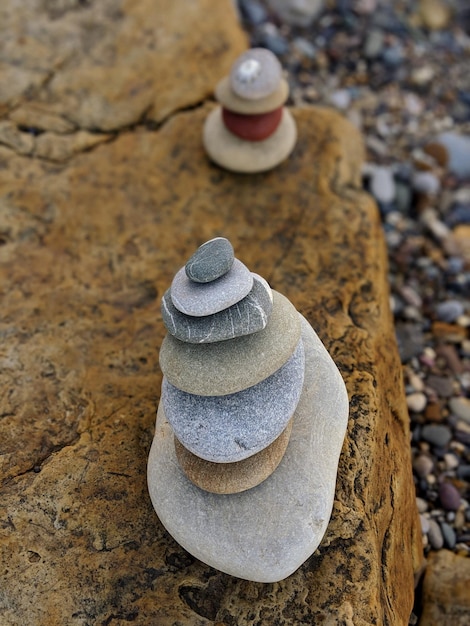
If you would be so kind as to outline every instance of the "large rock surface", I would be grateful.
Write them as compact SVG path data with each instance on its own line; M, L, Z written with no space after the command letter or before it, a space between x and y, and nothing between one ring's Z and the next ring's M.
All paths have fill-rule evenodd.
M13 140L0 146L0 286L2 299L0 363L0 623L7 625L119 624L123 623L194 626L260 624L380 624L407 625L413 601L413 574L420 565L420 532L416 518L410 460L408 421L388 300L385 248L376 207L360 187L361 142L358 133L337 114L321 109L294 111L300 141L289 161L268 174L251 176L229 174L208 163L201 144L201 128L211 106L173 115L157 130L141 125L119 132L106 144L102 131L138 122L144 110L159 119L206 96L210 79L238 55L243 37L230 15L231 3L196 2L186 24L168 21L156 2L31 2L3 4L0 9L8 53L1 58L13 78L2 83L1 114ZM146 486L146 469L161 381L157 352L165 332L158 303L176 271L200 243L220 234L230 238L240 259L285 294L313 325L343 373L350 398L350 426L341 457L332 520L318 551L292 576L278 584L251 584L213 570L188 555L165 531L152 509ZM156 81L144 106L136 105L127 88L103 99L105 76L112 85L127 75ZM158 78L159 55L152 51L151 38L157 24L160 44L173 42L178 71L166 82ZM74 40L74 24L89 15L99 56L89 44L67 53ZM186 29L190 38L197 23L200 60L207 61L205 87L195 75L195 51L178 29ZM46 131L37 136L26 133L24 123L33 108ZM46 138L57 162L29 156L37 152L40 138ZM130 51L148 45L151 53L143 55L152 70L141 71ZM119 26L99 16L109 5L120 8ZM39 47L27 51L35 31ZM31 9L27 30L21 10ZM116 29L125 38L111 36L107 29Z
M470 559L453 553L447 550L442 550L430 553L423 585L423 602L424 608L418 626L468 626L470 619Z

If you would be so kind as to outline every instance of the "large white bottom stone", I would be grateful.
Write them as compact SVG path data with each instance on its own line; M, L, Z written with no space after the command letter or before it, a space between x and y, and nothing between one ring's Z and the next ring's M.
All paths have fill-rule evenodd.
M233 576L258 582L276 582L292 574L317 548L327 528L333 504L338 463L346 430L349 409L346 389L339 371L318 337L306 320L302 316L302 338L305 350L305 375L303 391L294 416L292 434L285 454L277 469L261 484L245 492L226 495L213 494L196 487L184 474L176 459L173 433L161 410L157 414L156 430L148 461L148 487L153 506L166 529L186 550L205 563Z

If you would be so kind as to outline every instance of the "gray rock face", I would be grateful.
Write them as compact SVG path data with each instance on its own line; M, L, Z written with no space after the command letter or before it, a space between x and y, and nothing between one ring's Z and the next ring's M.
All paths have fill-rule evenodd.
M247 267L237 259L234 259L231 269L221 277L208 283L196 283L188 278L185 267L181 268L174 277L170 290L172 302L177 309L184 314L198 317L212 315L235 304L244 298L251 291L253 284L253 277Z
M300 338L300 321L297 311L287 298L273 290L273 309L267 325L264 329L254 334L214 343L194 344L183 342L168 334L162 343L159 356L161 370L170 383L179 389L197 395L224 395L238 392L260 382L272 374L282 366L294 352Z
M286 427L295 410L301 393L304 377L304 348L301 340L293 355L280 369L260 383L237 393L221 396L199 396L182 392L163 379L161 400L167 419L170 423L177 438L190 452L203 459L217 463L228 463L240 461L249 457L271 444Z
M173 336L182 341L196 344L217 342L255 333L265 328L272 310L272 294L269 285L259 277L253 274L253 287L249 294L239 302L224 310L209 316L199 317L187 316L174 307L169 290L163 295L161 310L164 323L167 329Z
M186 274L190 280L199 283L205 283L210 282L224 275L231 269L234 259L234 252L232 244L225 238L221 237L217 237L205 243L199 247L186 264L185 268Z
M230 74L230 84L232 89L237 96L250 100L256 100L267 97L278 89L282 75L282 68L276 56L269 50L262 48L252 48L243 53L235 62L232 67Z
M168 531L183 547L200 560L233 576L260 582L275 582L289 576L316 550L327 528L333 504L338 463L348 419L348 399L344 383L333 361L310 325L302 317L302 338L305 350L305 380L301 397L294 415L292 434L285 455L276 470L262 484L241 493L220 495L207 492L194 485L185 475L176 459L171 426L164 418L162 402L157 415L156 431L148 461L148 483L151 500L161 521Z

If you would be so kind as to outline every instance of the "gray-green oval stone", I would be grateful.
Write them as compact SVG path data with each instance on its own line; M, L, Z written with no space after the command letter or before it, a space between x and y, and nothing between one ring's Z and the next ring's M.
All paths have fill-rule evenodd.
M205 283L210 282L222 276L228 272L232 266L234 259L234 251L232 245L228 239L221 237L217 237L201 245L191 257L186 264L185 269L187 277L196 283Z
M300 318L294 306L281 294L273 290L273 310L267 326L259 332L230 340L213 343L195 344L183 342L167 333L160 350L160 366L168 381L177 388L196 395L224 395L240 391L260 382L272 374L283 365L294 352L300 337Z

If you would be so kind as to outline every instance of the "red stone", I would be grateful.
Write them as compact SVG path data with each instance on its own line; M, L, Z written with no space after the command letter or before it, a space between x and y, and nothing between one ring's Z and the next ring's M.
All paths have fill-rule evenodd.
M231 132L241 138L248 141L260 141L265 139L274 133L281 120L283 106L267 113L248 115L234 112L224 108L222 110L222 115L225 126Z

